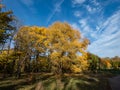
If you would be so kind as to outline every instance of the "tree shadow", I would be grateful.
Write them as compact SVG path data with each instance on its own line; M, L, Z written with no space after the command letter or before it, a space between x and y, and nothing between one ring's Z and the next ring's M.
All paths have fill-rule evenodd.
M104 79L103 76L97 75L70 75L66 76L64 75L60 77L56 77L55 75L49 74L42 74L38 75L38 74L33 77L36 77L35 80L31 81L28 81L28 77L27 79L25 78L20 79L16 80L14 79L4 80L0 82L0 90L14 90L23 88L32 87L29 89L25 89L28 90L35 90L36 87L40 85L39 83L41 83L41 86L45 89L42 90L108 90L109 87L106 77Z

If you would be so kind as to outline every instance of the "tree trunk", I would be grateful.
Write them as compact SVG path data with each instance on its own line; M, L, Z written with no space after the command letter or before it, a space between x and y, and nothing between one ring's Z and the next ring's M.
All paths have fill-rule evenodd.
M7 75L6 71L6 67L7 67L5 63L3 70L3 78L6 78L6 73Z
M38 68L39 61L38 63L39 53L37 51L36 58L36 72L39 72L39 66Z

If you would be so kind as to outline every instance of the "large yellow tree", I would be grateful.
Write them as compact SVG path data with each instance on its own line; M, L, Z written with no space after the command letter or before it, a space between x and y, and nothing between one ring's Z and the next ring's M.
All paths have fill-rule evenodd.
M48 40L47 38L49 45L48 43L48 48L51 61L52 65L52 70L57 73L61 73L65 71L68 72L70 71L75 72L81 72L83 70L87 69L88 64L87 63L87 55L86 50L87 46L89 43L89 42L86 38L82 38L80 32L78 30L74 30L70 25L66 23L57 22L55 23L49 27L48 28L48 34L47 32Z

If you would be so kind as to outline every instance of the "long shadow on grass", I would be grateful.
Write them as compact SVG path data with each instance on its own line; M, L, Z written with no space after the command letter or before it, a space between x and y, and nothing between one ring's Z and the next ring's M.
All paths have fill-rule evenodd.
M20 81L16 82L12 80L7 81L9 82L5 81L7 82L0 85L0 90L16 90L17 88L17 86L27 85L28 84L26 80L21 81L19 82Z

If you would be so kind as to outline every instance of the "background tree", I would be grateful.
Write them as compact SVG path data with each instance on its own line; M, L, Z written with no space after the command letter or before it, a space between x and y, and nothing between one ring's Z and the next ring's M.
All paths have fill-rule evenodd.
M39 61L40 57L45 57L46 49L44 40L45 42L46 38L46 29L42 27L38 27L34 26L32 27L24 26L26 27L21 27L17 34L15 38L15 48L16 52L20 52L21 53L18 64L18 70L16 71L21 72L20 67L24 67L23 71L25 70L25 66L27 69L26 64L29 68L31 66L29 66L31 61L34 60L35 68L32 70L38 72L40 68L39 67L40 62ZM29 65L27 65L28 63Z
M101 69L111 69L111 67L112 67L110 58L101 58Z
M93 72L97 72L101 67L101 61L99 57L98 56L91 53L88 53L88 57L89 65L89 70Z
M11 53L10 46L16 31L16 24L17 24L15 16L14 16L12 11L8 11L4 10L5 6L2 4L1 3L3 1L0 1L0 50L1 57L5 58L4 59L0 59L2 60L0 61L4 63L3 67L4 66L3 70L5 71L2 73L6 73L5 69L6 71L7 68L7 64L9 66L8 62L11 61ZM6 61L6 66L4 62L4 61Z
M12 11L7 11L3 10L4 6L5 5L0 4L0 49L3 49L4 44L6 43L9 38L12 38L10 37L14 34L13 33L16 29L16 28L13 24L13 23L15 19L15 18Z
M15 61L17 57L14 55L14 51L11 55L11 50L13 51L13 49L11 49L11 45L13 46L13 44L11 44L15 35L20 25L20 24L17 18L14 16L12 11L10 10L7 11L3 9L6 7L2 4L0 4L0 52L2 56L3 54L7 56L3 56L6 58L0 61L2 61L6 60L7 62L11 61L11 66L14 67L10 69L12 69L10 73L12 74L14 73L14 69L16 65ZM4 66L4 72L2 73L7 73L5 68ZM9 64L6 63L6 65L4 64L6 67L7 69L7 64L9 67ZM6 52L6 54L3 53Z
M111 59L111 63L112 67L111 65L112 69L118 69L116 70L120 69L120 57L116 56L112 58Z

